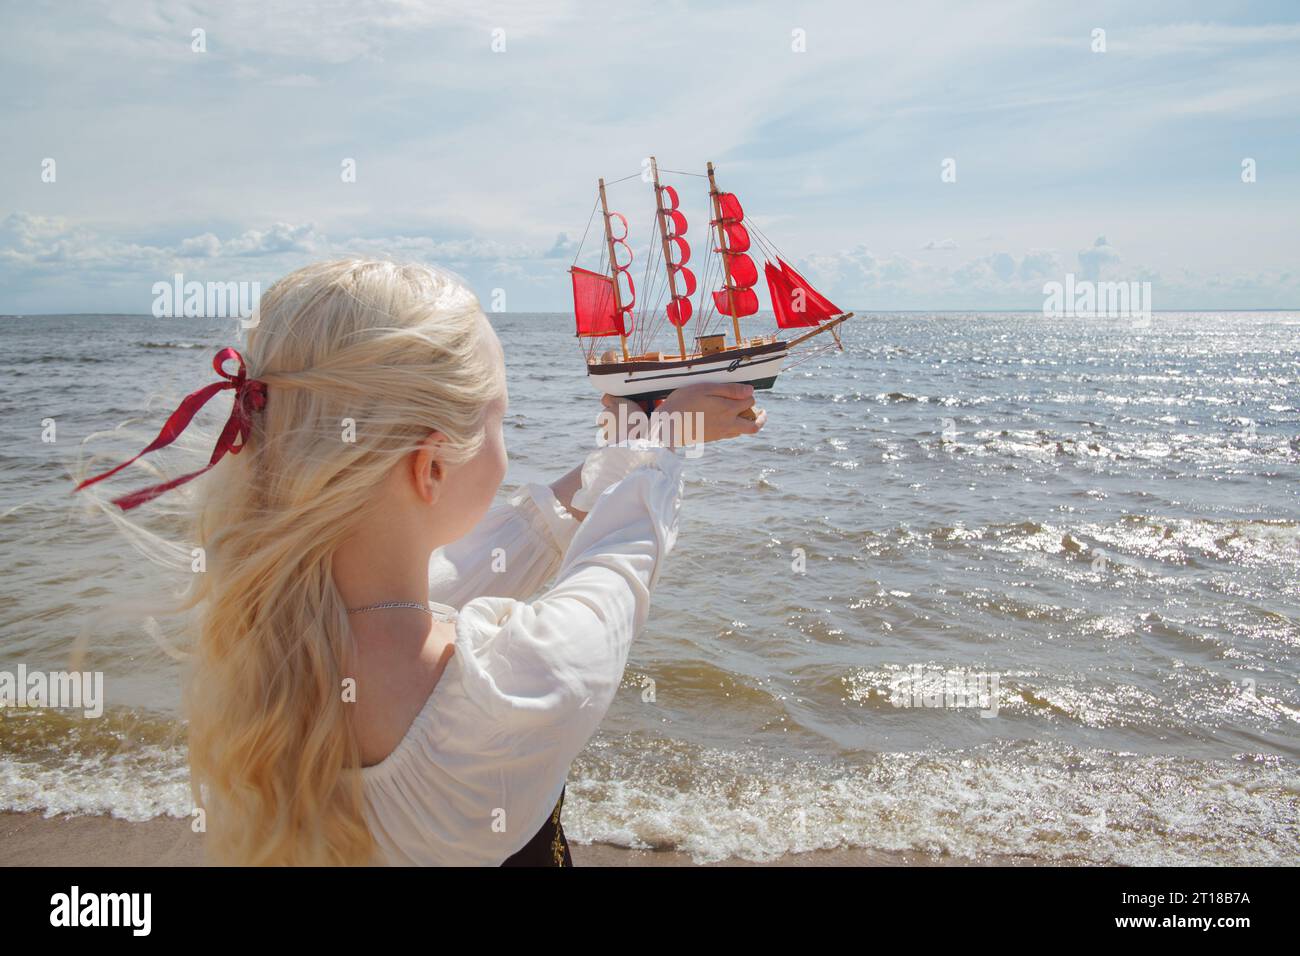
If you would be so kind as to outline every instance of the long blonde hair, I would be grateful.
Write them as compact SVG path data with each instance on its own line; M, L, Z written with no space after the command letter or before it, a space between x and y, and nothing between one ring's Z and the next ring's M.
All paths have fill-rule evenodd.
M375 844L365 822L358 742L343 692L354 658L346 612L331 575L333 553L367 517L382 478L434 428L447 434L446 459L454 463L472 457L482 444L485 409L505 387L480 344L486 320L475 296L453 277L427 267L372 260L342 260L309 265L281 279L262 296L258 324L250 330L244 354L250 378L267 383L267 400L240 455L227 456L199 485L193 537L206 557L206 573L196 574L183 604L197 612L193 661L186 695L192 792L205 813L208 852L216 863L330 865L371 863Z

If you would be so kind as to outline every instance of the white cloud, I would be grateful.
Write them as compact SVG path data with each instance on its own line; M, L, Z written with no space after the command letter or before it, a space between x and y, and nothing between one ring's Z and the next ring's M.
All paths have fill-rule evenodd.
M1109 244L1103 235L1096 239L1091 247L1078 251L1077 256L1081 271L1081 277L1088 280L1096 280L1100 278L1103 266L1121 261L1121 257L1117 250Z
M1201 53L1219 52L1248 46L1255 47L1273 44L1289 44L1300 42L1300 24L1286 23L1252 25L1217 22L1188 22L1147 26L1116 34L1114 41L1108 34L1108 49L1138 55L1191 55Z
M1021 260L1018 267L1018 273L1021 278L1029 280L1035 280L1061 274L1061 268L1059 258L1054 251L1029 250Z
M161 249L100 235L86 226L71 224L63 217L46 217L18 212L9 215L0 224L0 262L14 272L41 269L63 272L67 267L84 266L131 268L150 261L164 254Z
M563 268L576 243L562 233L551 243L502 242L479 237L441 238L413 235L331 237L309 224L277 223L224 238L211 232L174 241L126 242L112 238L112 232L58 218L15 213L0 221L0 288L6 288L0 311L55 311L14 295L12 279L22 277L35 289L59 289L62 310L146 311L151 284L178 271L208 278L257 280L267 283L311 260L346 255L406 258L445 266L464 275L481 297L497 288L508 289L510 309L565 308ZM1039 309L1045 279L1060 279L1067 270L1058 253L1051 249L1001 250L959 261L928 262L859 245L836 251L813 251L796 259L796 265L821 290L846 309ZM1228 308L1245 301L1253 307L1292 308L1300 298L1300 271L1289 268L1240 271L1182 269L1177 277L1164 275L1157 269L1130 264L1124 278L1152 282L1158 308ZM1084 278L1098 278L1101 267L1122 261L1116 248L1100 236L1076 255Z
M224 239L210 232L181 240L171 245L141 245L117 241L85 225L73 226L63 218L14 213L0 223L0 260L33 264L52 261L81 262L128 259L164 263L180 259L224 259L253 257L373 255L415 256L430 261L486 261L553 258L574 246L562 234L550 248L520 242L508 243L479 238L436 239L426 236L405 236L329 238L312 224L277 223Z
M225 241L210 233L182 240L174 253L180 257L211 258L276 255L287 252L315 252L325 247L324 239L311 224L295 225L284 223L276 223L264 230L249 230L240 235Z

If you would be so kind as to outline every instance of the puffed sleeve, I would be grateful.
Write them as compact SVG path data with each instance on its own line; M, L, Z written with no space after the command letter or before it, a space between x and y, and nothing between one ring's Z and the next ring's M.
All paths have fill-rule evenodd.
M499 807L506 811L509 839L503 843L503 858L519 849L536 832L554 806L571 764L600 724L618 689L632 641L647 619L651 596L666 557L675 543L684 482L682 457L672 449L639 438L593 451L584 464L582 489L575 494L574 505L589 512L570 543L554 586L531 604L502 597L481 597L463 606L457 624L456 646L468 694L484 715L474 744L500 772Z
M547 485L530 483L521 487L507 501L493 505L474 529L462 538L434 552L429 566L429 591L431 600L459 608L476 597L489 595L526 600L553 577L580 523L560 503Z

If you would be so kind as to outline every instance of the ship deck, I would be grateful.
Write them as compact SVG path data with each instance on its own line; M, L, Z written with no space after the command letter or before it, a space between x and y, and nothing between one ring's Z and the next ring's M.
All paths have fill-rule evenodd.
M639 363L677 363L753 354L758 350L771 350L764 347L785 344L778 341L776 334L746 338L741 346L732 344L720 349L707 352L697 350L687 351L685 360L679 351L658 351L630 354L627 359L622 359L618 349L608 349L598 357L589 357L586 363L590 366L599 366L611 371L617 370L617 366L628 366Z

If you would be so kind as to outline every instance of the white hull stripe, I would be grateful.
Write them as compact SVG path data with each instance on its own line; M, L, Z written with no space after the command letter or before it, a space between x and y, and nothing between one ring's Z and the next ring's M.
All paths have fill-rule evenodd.
M702 382L730 382L772 377L778 374L786 357L786 352L756 356L752 361L718 363L686 371L668 372L601 373L589 372L589 376L598 389L605 393L618 395L638 393L655 389L677 387L685 383L677 380L687 378Z

